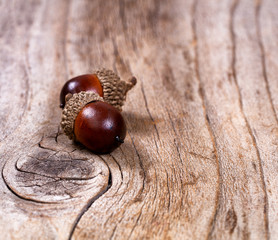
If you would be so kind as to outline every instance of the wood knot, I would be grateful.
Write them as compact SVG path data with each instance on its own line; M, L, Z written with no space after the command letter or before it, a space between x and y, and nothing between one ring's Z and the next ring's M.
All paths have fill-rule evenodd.
M39 144L39 146L25 151L32 154L24 154L13 161L8 161L4 167L3 172L3 177L8 188L16 195L27 200L42 203L54 203L63 202L67 200L72 200L91 197L100 192L108 186L109 170L104 162L93 155L78 151L78 153L64 152L59 145L59 142L49 139L42 140ZM47 147L47 143L53 148L51 149Z

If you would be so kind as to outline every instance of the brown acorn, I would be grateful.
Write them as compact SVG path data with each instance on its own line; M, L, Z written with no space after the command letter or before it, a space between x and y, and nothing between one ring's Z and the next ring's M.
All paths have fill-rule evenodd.
M83 92L76 93L68 100L62 113L62 118L61 125L65 133L69 138L79 142L95 153L108 153L112 151L123 143L126 135L126 124L119 110L108 103L104 102L103 98L96 93L92 92Z
M119 76L111 70L104 69L100 69L91 74L88 74L75 77L66 82L61 91L60 96L60 107L64 108L67 98L70 98L74 93L78 93L82 91L89 91L97 93L99 96L103 97L104 101L112 105L121 111L125 100L127 92L135 85L137 81L135 77L133 77L126 81L121 80Z

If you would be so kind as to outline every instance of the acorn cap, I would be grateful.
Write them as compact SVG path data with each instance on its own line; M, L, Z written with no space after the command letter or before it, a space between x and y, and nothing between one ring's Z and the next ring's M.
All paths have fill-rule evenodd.
M103 88L103 99L108 103L112 105L121 111L125 100L126 100L126 95L129 90L134 86L135 86L137 81L135 77L132 77L129 81L125 81L121 80L119 76L111 70L105 69L102 69L95 71L95 73L99 79Z
M62 115L61 126L65 133L70 139L74 139L75 138L74 133L74 123L76 118L78 114L85 105L91 102L98 101L104 101L102 97L101 97L97 94L93 92L89 92L81 91L81 92L73 94L68 94L66 97L66 103L64 108L62 112Z

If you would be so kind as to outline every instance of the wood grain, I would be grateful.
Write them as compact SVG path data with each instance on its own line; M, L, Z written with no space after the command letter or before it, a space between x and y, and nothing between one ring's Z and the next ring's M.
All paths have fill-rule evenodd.
M0 167L2 175L0 182L0 239L272 239L278 239L278 46L278 2L270 0L224 0L220 1L192 0L151 1L143 0L96 1L84 0L49 0L12 1L4 0L0 2L0 120ZM77 75L91 72L100 67L111 68L125 80L134 75L138 80L137 85L128 95L123 111L128 130L125 143L109 155L95 155L84 148L71 142L59 128L61 112L59 108L59 92L65 81Z

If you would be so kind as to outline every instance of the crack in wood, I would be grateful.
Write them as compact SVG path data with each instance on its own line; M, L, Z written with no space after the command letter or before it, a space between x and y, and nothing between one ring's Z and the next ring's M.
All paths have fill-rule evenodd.
M144 88L143 82L141 82L141 92L142 92L145 105L145 107L150 118L153 123L154 128L156 132L158 139L160 142L160 138L156 123L150 111L147 100Z
M216 194L216 200L214 214L211 221L210 222L210 230L209 228L207 239L211 239L211 236L214 230L216 222L216 217L217 217L220 205L220 201L222 188L222 181L220 165L220 160L218 156L216 139L211 126L208 115L208 112L206 108L206 102L203 88L199 70L199 61L198 46L198 42L196 18L196 14L199 1L200 0L195 0L192 6L191 13L191 29L192 27L194 45L195 59L194 61L195 65L196 76L199 86L199 95L201 99L202 102L203 114L205 116L205 120L206 126L210 135L211 141L213 145L214 153L216 158L217 168L218 177L217 182L218 182L218 186Z
M71 229L70 232L68 239L71 240L75 230L78 224L83 216L91 207L95 201L96 201L104 195L111 187L113 183L111 172L111 170L107 164L109 170L109 174L107 186L98 194L89 200L87 203L80 212L75 220Z
M164 165L164 169L166 174L166 183L168 195L168 202L167 207L168 213L170 211L171 201L171 193L169 185L169 178L168 173Z
M146 176L146 174L143 164L141 157L139 154L139 153L134 142L133 137L130 133L129 131L129 133L132 143L133 147L138 158L140 167L143 173L143 182L141 190L139 191L141 195L142 194L145 188Z
M252 130L248 119L244 111L242 96L239 86L236 70L236 36L234 30L234 17L236 9L239 3L239 0L234 0L234 2L231 9L230 18L230 32L232 44L232 63L231 61L232 72L239 98L239 102L240 110L242 114L248 131L250 136L251 136L252 142L256 152L257 157L259 161L259 166L261 178L262 185L264 193L264 219L266 230L266 238L269 239L269 235L268 204L268 197L266 189L266 185L264 175L264 171L262 165L262 160L260 152L258 147L256 138ZM263 73L266 83L268 82L266 76L265 68L264 64L264 56L263 52L262 53L261 52L262 56ZM260 4L256 6L256 12L257 12L255 17L258 18L258 15L259 9ZM263 50L262 45L261 47L260 45L261 50L262 52ZM258 32L258 24L256 27ZM259 33L257 32L257 36L259 36ZM269 88L267 88L269 95ZM257 19L256 22L258 21ZM271 97L270 100L271 102Z
M121 185L123 182L123 172L121 166L113 155L110 153L109 155L114 161L117 165L119 169L121 176Z
M128 175L129 173L128 177L128 181L126 183L126 189L129 189L130 180L131 178L130 177L130 173L128 170ZM126 162L130 163L129 162L129 161L127 157L122 149L122 146L120 146L120 150L122 154L125 158Z

